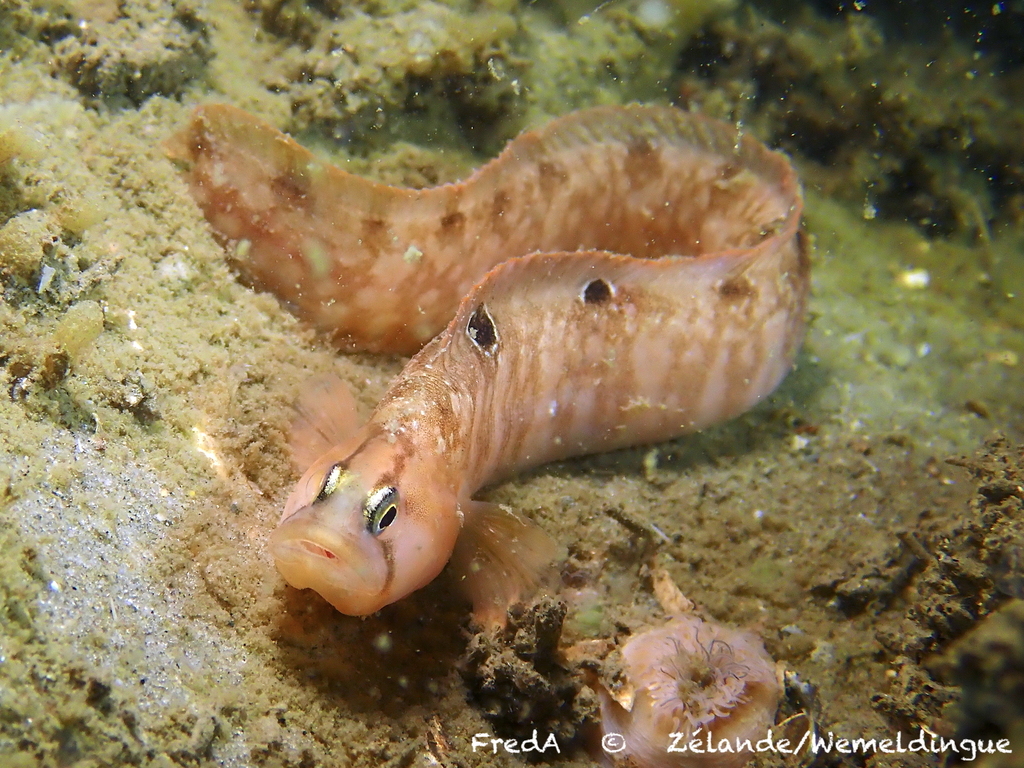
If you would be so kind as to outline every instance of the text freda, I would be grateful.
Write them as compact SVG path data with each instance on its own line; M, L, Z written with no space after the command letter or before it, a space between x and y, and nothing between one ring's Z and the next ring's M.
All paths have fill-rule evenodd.
M472 752L476 753L478 749L490 749L493 754L497 754L499 750L512 754L528 753L533 752L546 753L549 749L560 755L561 750L553 733L549 733L542 744L538 736L538 730L534 729L531 736L525 740L497 738L485 733L478 733L473 735L471 743Z

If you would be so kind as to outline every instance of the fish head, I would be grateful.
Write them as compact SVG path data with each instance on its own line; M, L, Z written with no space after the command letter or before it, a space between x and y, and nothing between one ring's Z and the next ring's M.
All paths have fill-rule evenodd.
M334 449L315 462L300 480L287 503L281 522L270 538L270 550L283 577L293 587L314 589L338 610L349 615L368 615L429 583L441 571L453 551L460 524L455 496L428 469L410 464L393 443L381 438L362 442L350 456Z

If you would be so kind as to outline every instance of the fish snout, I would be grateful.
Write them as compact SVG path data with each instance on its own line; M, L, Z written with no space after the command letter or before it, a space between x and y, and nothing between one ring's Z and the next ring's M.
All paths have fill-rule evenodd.
M280 524L270 537L269 547L279 571L289 585L299 589L314 589L338 610L346 615L367 615L389 603L385 593L388 582L388 567L379 544L366 533L333 530L317 520L308 508L295 514Z

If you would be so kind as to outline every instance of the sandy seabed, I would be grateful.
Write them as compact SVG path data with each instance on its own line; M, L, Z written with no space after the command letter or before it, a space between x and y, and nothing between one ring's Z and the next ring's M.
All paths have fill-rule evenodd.
M577 669L582 654L663 616L652 585L664 573L710 618L756 630L791 682L781 715L851 738L916 732L1010 738L1016 755L984 757L986 765L1023 765L1024 435L1024 192L996 191L957 171L957 157L934 148L929 186L873 192L902 145L857 154L854 129L822 117L796 81L787 114L834 129L835 153L795 140L787 146L807 185L807 227L815 243L810 332L796 368L774 397L735 422L671 443L546 466L484 494L530 515L564 547L566 560L551 594L568 612L547 659L533 658L513 642L476 635L447 578L365 620L339 616L316 596L286 588L264 548L295 475L286 449L290 405L310 378L332 372L347 380L367 413L403 361L368 355L339 355L276 301L241 285L160 143L203 101L231 101L309 140L349 168L393 183L428 184L459 177L523 128L575 107L636 99L673 102L743 119L769 142L787 123L768 107L750 106L743 78L692 80L679 67L695 49L730 40L741 50L769 34L747 7L668 5L665 18L644 16L655 4L517 6L509 2L306 7L299 3L79 2L0 7L0 634L0 761L5 766L463 766L523 763L522 756L472 749L472 734L557 733L562 748L543 762L590 765L582 746L595 704ZM799 53L829 77L830 40L844 56L909 61L902 76L879 64L880 88L902 88L929 115L974 114L975 136L1010 178L1021 178L1020 154L998 149L1020 141L1021 107L1006 98L1021 76L988 73L952 40L935 81L913 78L915 57L864 22L824 22L804 15L764 54L783 73ZM942 756L819 757L818 765L939 765ZM940 92L966 71L982 74L970 111ZM763 755L761 765L806 765L808 761ZM550 601L517 618L525 632Z

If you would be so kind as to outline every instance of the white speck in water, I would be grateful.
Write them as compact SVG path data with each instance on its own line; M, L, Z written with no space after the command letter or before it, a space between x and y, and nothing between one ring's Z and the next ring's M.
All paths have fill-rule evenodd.
M553 417L557 414L558 408L558 404L557 400L551 400L548 407L548 412L551 417Z
M637 6L636 13L637 17L641 24L650 28L661 28L667 26L672 19L672 11L668 3L663 0L644 0Z
M44 265L41 270L40 279L36 292L41 293L48 289L51 284L56 271L54 268L48 265Z
M663 542L667 543L671 543L670 537L662 531L662 530L652 523L649 523L650 530L654 532Z
M193 271L185 259L179 254L174 254L164 259L159 265L156 271L159 278L166 283L180 283L188 281L193 275Z
M900 285L909 289L917 290L927 288L930 282L930 273L925 269L913 269L903 271L897 276L897 280Z

